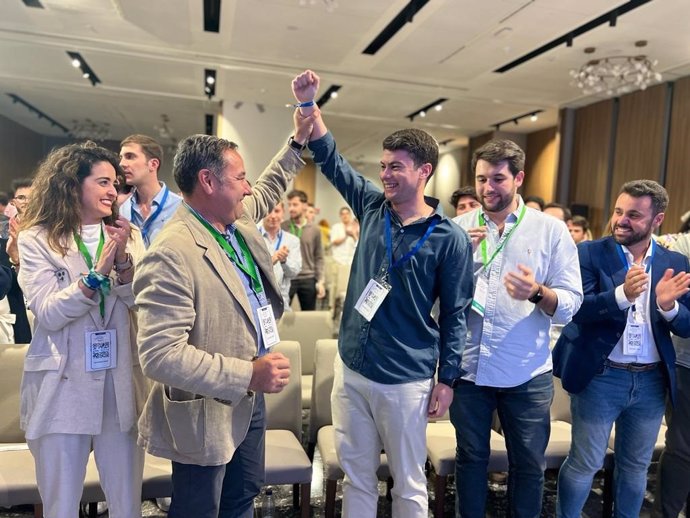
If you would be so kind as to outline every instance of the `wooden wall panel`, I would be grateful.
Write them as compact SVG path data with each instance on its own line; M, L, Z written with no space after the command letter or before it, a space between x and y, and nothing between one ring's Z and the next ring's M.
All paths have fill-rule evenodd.
M556 126L528 134L527 138L525 172L525 181L522 188L522 196L538 195L548 203L555 200L557 167L556 163L557 157L557 151Z
M309 202L314 203L316 196L316 176L317 172L315 163L309 158L305 158L306 165L295 178L294 181L293 189L304 191L307 195Z
M42 136L17 123L12 120L0 115L0 191L9 191L12 179L33 176L37 166L44 157Z
M680 216L690 208L690 77L685 77L675 82L671 112L668 159L665 186L669 192L670 202L662 229L664 233L675 232L680 228Z
M620 97L619 111L616 134L615 155L611 187L611 203L615 202L620 187L627 181L638 179L648 179L660 181L661 177L661 159L664 152L663 146L664 116L666 97L668 88L666 84L661 84L643 91L639 91Z
M467 153L466 167L461 172L461 185L475 185L474 175L474 171L471 170L471 162L474 151L490 141L494 136L494 132L492 131L470 138Z
M589 220L595 238L601 235L605 225L609 218L608 209L605 202L607 185L607 179L613 111L613 101L609 99L578 109L575 115L575 123L573 149L573 159L571 173L570 197L568 204L584 204L589 206Z

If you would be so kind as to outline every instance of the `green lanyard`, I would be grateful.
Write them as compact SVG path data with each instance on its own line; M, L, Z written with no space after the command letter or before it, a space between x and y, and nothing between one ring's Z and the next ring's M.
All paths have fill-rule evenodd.
M238 231L234 232L243 256L245 260L246 266L240 262L234 249L228 242L225 236L210 224L202 217L190 208L190 211L210 233L229 257L233 263L251 278L253 291L257 294L263 292L263 287L257 271L256 265L254 260L244 239Z
M481 245L482 259L485 270L498 254L504 247L515 230L521 222L526 212L526 205L523 205L521 211L515 224L514 224L494 251L490 258L488 258L486 239L482 240ZM478 226L484 226L486 223L483 214L478 211Z
M80 252L84 259L90 271L94 271L94 262L98 263L104 244L104 234L102 226L101 228L100 236L95 258L92 259L91 255L81 238L75 231L74 235L74 239ZM101 318L104 318L105 314L105 297L102 291L100 289L99 292L100 296L99 307Z
M303 230L303 227L297 227L291 219L290 222L290 233L297 236L299 238L301 238Z

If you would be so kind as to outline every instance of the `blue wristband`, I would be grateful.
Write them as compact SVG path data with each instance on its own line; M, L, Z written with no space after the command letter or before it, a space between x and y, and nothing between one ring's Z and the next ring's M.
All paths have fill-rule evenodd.
M84 285L91 290L96 291L100 288L100 281L93 270L89 274L81 276L81 279Z
M91 270L88 274L81 277L82 281L86 287L94 291L100 291L106 296L109 294L111 286L110 279L109 277L103 275L98 272Z
M315 103L312 99L311 101L303 102L294 104L292 105L296 108L308 107L311 107L315 105Z

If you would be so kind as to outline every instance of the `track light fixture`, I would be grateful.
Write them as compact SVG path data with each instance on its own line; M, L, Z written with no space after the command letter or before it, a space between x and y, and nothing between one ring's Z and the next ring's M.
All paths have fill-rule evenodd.
M413 119L418 116L424 118L430 110L439 111L443 110L443 103L447 101L447 98L440 98L435 101L423 107L416 111L411 113L406 116L411 122L415 120Z
M334 84L329 87L316 102L316 103L321 109L329 100L338 98L338 92L341 88L341 85Z
M75 68L79 68L82 73L82 77L89 80L93 87L102 82L94 72L85 60L79 53L67 51L67 53L70 58L71 65Z
M11 99L13 104L18 104L23 106L31 113L35 114L39 119L43 119L50 123L52 127L57 127L65 133L69 133L68 128L63 125L34 106L25 100L21 97L17 95L12 93L7 94Z
M205 69L204 80L204 92L206 96L210 99L215 95L216 89L216 71L212 69Z
M519 125L520 120L530 117L529 118L532 122L536 122L538 119L538 114L542 113L544 110L541 109L533 111L501 121L492 125L496 131L500 131L501 127L502 126L511 122L515 125Z

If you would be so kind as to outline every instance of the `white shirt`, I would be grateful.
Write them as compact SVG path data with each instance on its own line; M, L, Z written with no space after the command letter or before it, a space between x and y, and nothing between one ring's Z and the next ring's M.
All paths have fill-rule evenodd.
M524 206L522 198L518 195L518 209L507 216L503 233L499 237L498 226L485 216L481 207L452 220L465 229L481 226L478 221L479 213L484 216L488 230L486 251L489 259L502 242L507 242L485 269L483 262L482 246L478 246L473 255L475 279L480 275L488 275L488 285L484 319L473 309L468 318L468 336L461 367L468 373L462 378L482 386L501 387L514 387L553 369L549 345L551 324L567 324L578 310L583 300L582 284L577 250L565 224L559 220L528 207L519 225L513 229ZM532 269L537 283L543 284L556 292L558 302L554 315L550 316L528 301L515 300L508 293L503 283L506 272L517 272L519 263Z
M648 274L649 278L647 288L635 299L634 303L629 302L624 292L624 284L616 287L615 296L619 309L628 311L627 316L626 331L628 330L628 325L632 322L644 323L643 346L642 354L634 355L624 355L624 341L627 332L624 332L609 356L609 360L620 363L655 363L661 361L652 332L650 313L650 296L652 272L651 260L654 247L660 245L650 244L642 261L642 266L646 269L649 264ZM668 321L672 320L677 314L679 310L677 302L670 311L663 311L657 306L657 311ZM629 266L634 262L633 254L625 246L621 246Z
M352 263L357 243L352 236L347 235L345 225L341 222L333 224L330 230L330 239L332 247L332 255L334 260L340 264L348 265ZM333 242L345 238L343 242L337 245Z
M284 263L278 262L273 265L273 271L283 299L285 311L290 311L289 293L291 281L301 270L302 266L302 260L300 248L300 239L281 228L273 241L260 223L258 227L264 238L270 257L280 248L285 244L289 251L287 259Z

